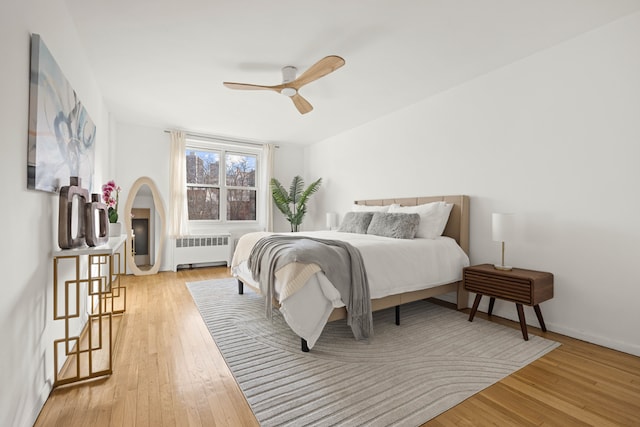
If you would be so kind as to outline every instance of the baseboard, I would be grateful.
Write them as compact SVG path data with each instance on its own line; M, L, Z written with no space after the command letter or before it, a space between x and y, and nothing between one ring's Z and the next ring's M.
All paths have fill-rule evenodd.
M640 345L631 343L617 341L601 336L588 333L570 328L554 323L550 323L546 322L547 329L556 333L605 347L640 357Z
M29 419L21 420L23 421L13 420L16 422L15 426L22 426L26 427L33 426L38 418L52 390L52 383L53 379L48 379L40 390L37 397L36 401L34 401L32 406L28 412L24 412L29 414Z
M558 323L550 322L545 318L545 323L548 331L560 334L572 338L608 348L614 350L623 352L635 356L640 356L640 345L632 343L616 341L609 338L566 327ZM513 322L517 324L519 321L515 312L507 309L499 309L493 311L493 316L497 316ZM536 317L527 312L526 318L528 326L539 327ZM482 312L486 315L489 304L483 301L480 305L478 312ZM525 310L533 309L530 306L524 306Z

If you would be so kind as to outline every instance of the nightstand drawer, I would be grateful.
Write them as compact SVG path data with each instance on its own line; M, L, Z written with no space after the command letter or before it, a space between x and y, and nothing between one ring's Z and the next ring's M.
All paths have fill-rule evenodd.
M531 305L532 303L531 281L524 278L516 278L512 277L506 278L490 274L486 274L475 271L465 271L464 276L464 280L465 288L472 292L490 295L494 297L524 304Z

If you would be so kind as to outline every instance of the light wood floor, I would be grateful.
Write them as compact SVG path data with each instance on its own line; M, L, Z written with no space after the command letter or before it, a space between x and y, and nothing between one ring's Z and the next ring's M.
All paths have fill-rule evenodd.
M153 276L127 277L122 280L128 291L127 312L123 317L115 353L114 374L107 378L55 389L46 403L35 425L40 426L255 426L257 422L204 324L185 285L189 282L230 276L227 268L217 267L161 273ZM613 426L640 426L640 358L611 350L553 333L543 333L531 327L530 332L561 342L562 346L427 423L426 426L539 425L568 426L576 425ZM514 322L494 317L495 321L519 328Z

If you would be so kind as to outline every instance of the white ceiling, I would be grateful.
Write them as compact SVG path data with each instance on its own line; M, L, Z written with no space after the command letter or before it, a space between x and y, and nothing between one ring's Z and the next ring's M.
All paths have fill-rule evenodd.
M315 1L286 0L66 0L109 109L119 121L255 140L307 144L327 138L422 100L476 77L636 11L640 10L640 0L322 0ZM273 85L281 83L281 67L295 65L301 73L321 58L329 54L341 55L347 64L333 73L302 88L300 92L315 108L312 112L301 116L287 97L270 91L233 91L222 86L223 81Z

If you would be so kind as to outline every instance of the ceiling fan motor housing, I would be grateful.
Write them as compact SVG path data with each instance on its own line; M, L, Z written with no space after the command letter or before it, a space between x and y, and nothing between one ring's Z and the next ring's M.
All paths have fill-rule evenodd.
M291 82L296 79L297 68L294 66L286 66L282 68L283 79L283 83L287 83Z
M283 84L289 83L295 80L297 72L297 68L293 66L286 66L282 68ZM279 92L282 94L289 97L294 96L297 92L296 88L288 87L283 89Z

